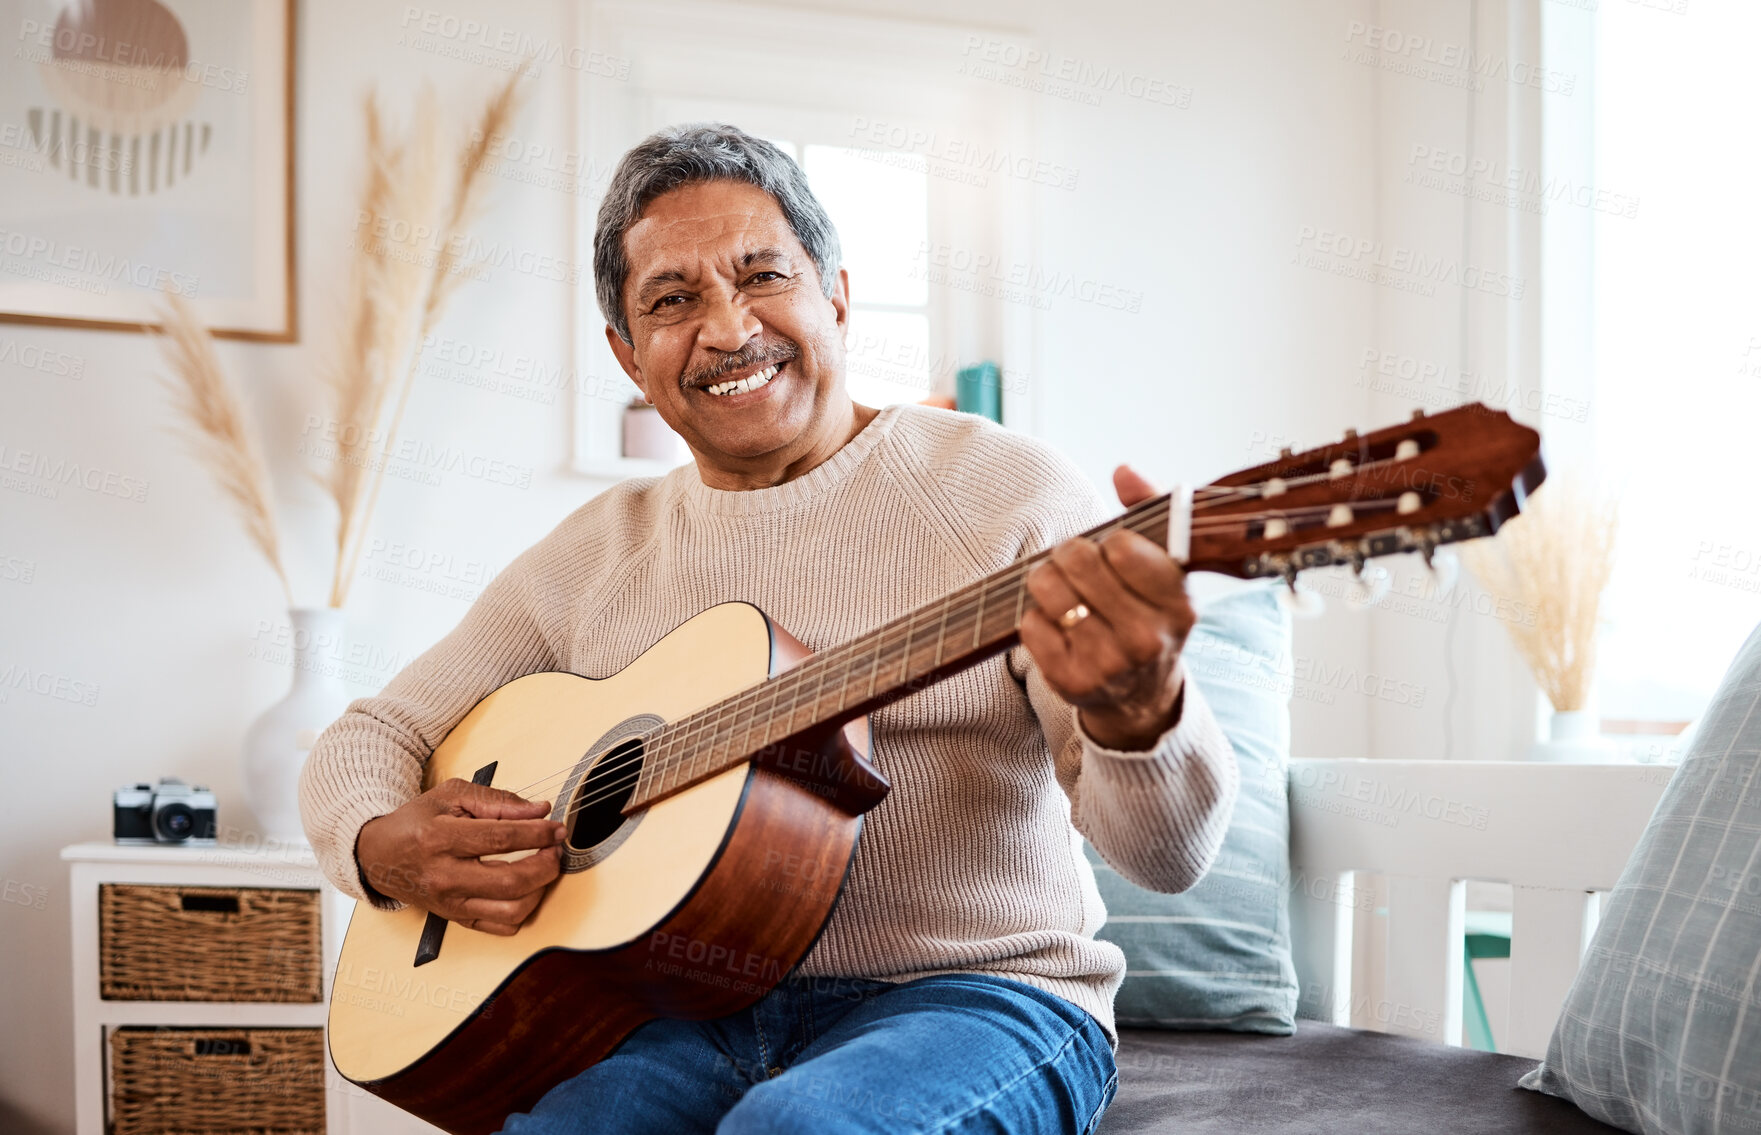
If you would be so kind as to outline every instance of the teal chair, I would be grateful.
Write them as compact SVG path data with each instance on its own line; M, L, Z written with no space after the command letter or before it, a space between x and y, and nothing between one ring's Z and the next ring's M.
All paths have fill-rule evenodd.
M1512 921L1510 912L1468 911L1464 916L1463 1008L1463 1039L1466 1047L1484 1051L1497 1051L1473 965L1475 959L1509 958ZM1386 907L1377 907L1376 914L1386 915Z
M1473 966L1474 960L1484 958L1509 958L1513 915L1507 912L1468 911L1464 918L1463 1022L1465 1043L1470 1048L1495 1052L1494 1040Z

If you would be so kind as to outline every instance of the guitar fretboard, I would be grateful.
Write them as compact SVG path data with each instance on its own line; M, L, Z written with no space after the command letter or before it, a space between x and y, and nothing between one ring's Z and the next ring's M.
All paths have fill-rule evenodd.
M625 809L631 812L746 761L761 750L812 730L838 726L869 713L1016 644L1025 611L1033 604L1024 582L1029 571L1051 555L1048 548L843 644L814 655L801 665L648 734L639 781ZM1095 539L1125 527L1165 546L1171 497L1163 495L1139 503L1120 516L1083 534Z

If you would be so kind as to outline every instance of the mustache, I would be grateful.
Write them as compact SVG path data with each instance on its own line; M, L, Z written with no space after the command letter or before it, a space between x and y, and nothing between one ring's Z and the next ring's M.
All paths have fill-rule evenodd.
M798 345L786 338L767 344L747 343L738 350L727 354L715 362L687 372L680 377L681 388L692 388L715 384L727 375L751 368L783 363L798 358L800 353Z

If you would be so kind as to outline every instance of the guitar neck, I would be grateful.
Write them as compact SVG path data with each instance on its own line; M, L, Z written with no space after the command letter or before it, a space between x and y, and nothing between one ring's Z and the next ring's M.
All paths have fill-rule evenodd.
M1512 421L1507 413L1471 403L1364 434L1348 430L1342 440L1233 473L1187 497L1167 494L1146 500L1082 535L1097 539L1128 528L1167 548L1171 519L1176 517L1177 555L1189 571L1209 570L1247 578L1281 577L1293 583L1299 571L1334 565L1363 566L1368 559L1416 551L1428 558L1435 546L1494 534L1545 478L1538 432ZM750 759L785 740L815 738L1014 645L1031 599L1024 586L1027 573L1050 556L1048 548L729 698L649 733L638 784L625 811L634 810Z
M793 737L821 733L872 712L1017 644L1022 619L1033 602L1024 583L1028 573L1051 555L1047 548L839 646L817 653L801 665L649 734L641 777L626 809L634 811L746 761L755 753ZM1097 539L1119 529L1130 529L1165 547L1171 498L1166 494L1139 503L1123 514L1082 534Z

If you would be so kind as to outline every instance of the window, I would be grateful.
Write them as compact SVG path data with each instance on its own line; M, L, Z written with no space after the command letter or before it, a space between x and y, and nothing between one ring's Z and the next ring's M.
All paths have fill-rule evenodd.
M1699 5L1681 13L1657 6L1606 4L1590 19L1594 81L1593 190L1552 201L1549 215L1589 215L1591 263L1582 270L1591 283L1591 432L1600 474L1621 496L1622 520L1618 558L1606 601L1598 670L1598 697L1604 717L1684 721L1698 717L1738 646L1761 619L1761 513L1752 494L1756 431L1761 422L1761 274L1754 270L1761 229L1754 188L1761 183L1761 155L1747 131L1755 101L1751 52L1761 37L1761 4Z
M848 334L847 386L853 400L871 406L920 401L935 392L929 364L932 316L929 291L919 252L928 242L928 180L924 160L918 155L815 144L799 147L785 140L771 139L800 162L812 188L838 230L850 282L851 308Z

